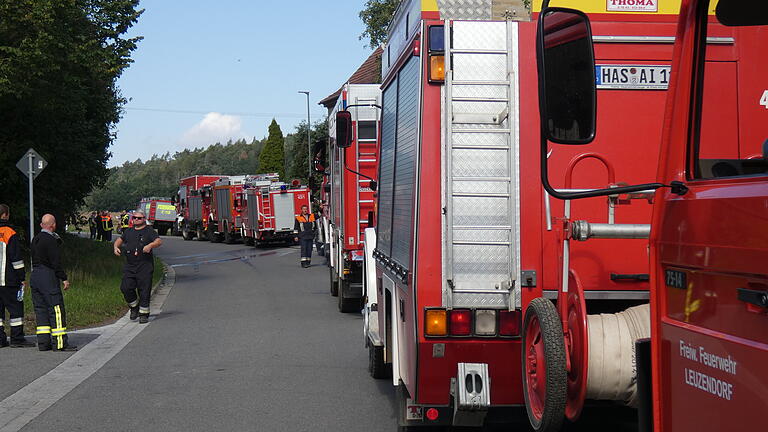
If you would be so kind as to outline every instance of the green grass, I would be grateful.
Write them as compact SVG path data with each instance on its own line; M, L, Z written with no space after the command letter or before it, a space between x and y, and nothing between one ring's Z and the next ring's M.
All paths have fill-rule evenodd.
M67 328L71 330L79 328L95 326L113 321L126 313L127 307L119 288L121 283L124 258L114 256L111 243L98 242L72 235L64 234L63 239L63 264L71 285L69 290L64 292L64 300L67 322ZM25 295L25 334L34 334L35 321L29 286L28 283ZM155 256L155 270L153 276L153 286L162 278L164 266Z

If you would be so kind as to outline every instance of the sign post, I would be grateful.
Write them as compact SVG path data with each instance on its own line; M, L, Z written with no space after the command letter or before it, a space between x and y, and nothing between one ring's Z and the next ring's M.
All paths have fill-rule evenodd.
M35 179L44 169L47 165L47 161L40 156L35 150L30 148L22 158L16 164L17 168L28 177L29 201L29 232L28 236L31 244L34 232L34 207L33 184Z

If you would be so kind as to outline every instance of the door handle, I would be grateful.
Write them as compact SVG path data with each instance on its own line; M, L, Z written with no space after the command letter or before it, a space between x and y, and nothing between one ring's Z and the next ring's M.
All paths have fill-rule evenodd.
M737 288L737 296L738 300L742 301L760 308L768 308L768 291L750 289L742 288Z

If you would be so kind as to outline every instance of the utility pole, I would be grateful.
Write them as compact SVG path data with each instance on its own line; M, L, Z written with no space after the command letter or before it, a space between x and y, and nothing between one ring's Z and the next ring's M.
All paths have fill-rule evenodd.
M34 234L34 207L33 184L35 179L45 168L48 162L33 149L31 147L20 160L16 164L17 168L28 177L29 205L29 231L28 235L30 244Z
M312 145L310 135L311 130L310 115L310 91L298 91L298 93L302 93L306 95L307 101L307 129L308 151L308 183L312 177Z

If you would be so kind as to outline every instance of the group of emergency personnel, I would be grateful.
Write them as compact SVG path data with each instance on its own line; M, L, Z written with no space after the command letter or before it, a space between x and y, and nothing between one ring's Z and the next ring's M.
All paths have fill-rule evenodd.
M130 227L130 216L126 211L122 211L119 218L117 226L116 226L111 214L107 210L98 212L93 211L89 217L88 221L90 232L90 238L95 240L111 242L112 240L112 235L115 230L120 233Z
M44 214L40 224L41 230L31 241L31 253L32 271L30 277L31 295L35 312L37 343L26 341L24 334L24 308L23 303L26 273L18 232L9 223L10 209L6 204L0 204L0 347L38 347L40 351L74 351L78 348L68 342L66 318L62 289L67 290L71 287L67 275L62 266L61 238L56 232L56 218L50 214ZM114 242L114 255L126 257L123 277L120 289L130 310L130 319L145 325L149 320L152 277L154 270L153 250L163 244L153 227L147 225L144 213L136 210L130 219L125 212L120 217L121 236ZM92 240L98 235L100 240L111 241L112 222L108 212L102 212L100 217L94 211L89 219ZM4 322L6 309L9 315L10 342L5 331ZM101 223L103 230L93 229L93 222Z

